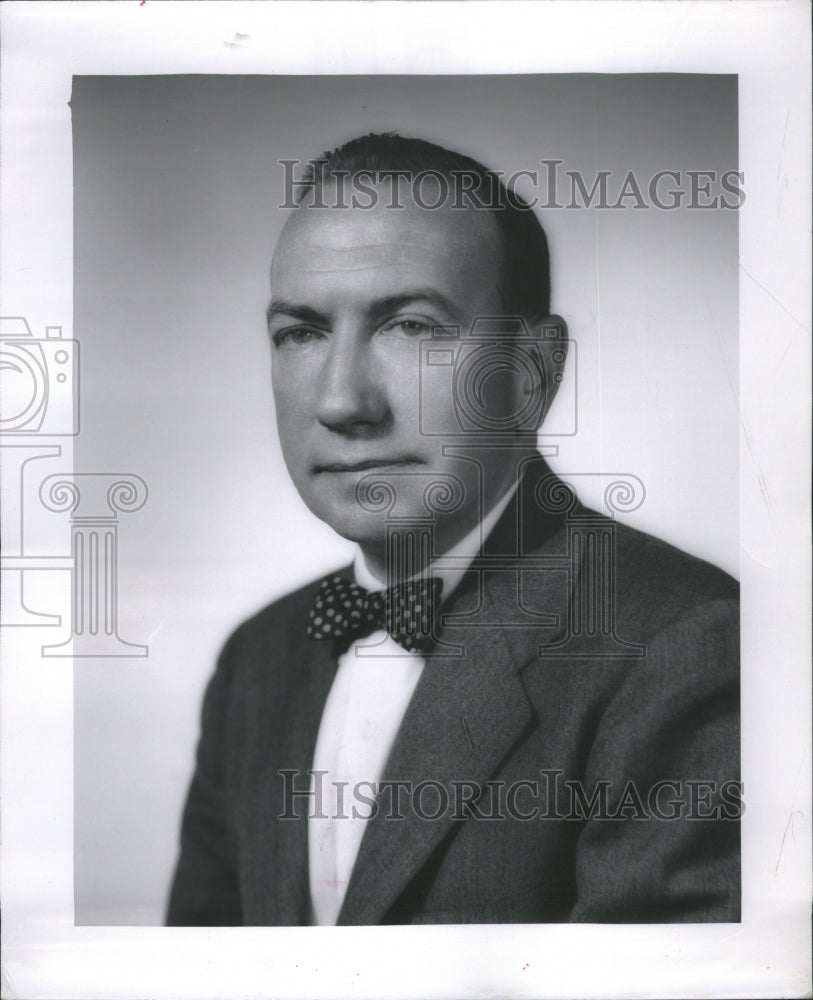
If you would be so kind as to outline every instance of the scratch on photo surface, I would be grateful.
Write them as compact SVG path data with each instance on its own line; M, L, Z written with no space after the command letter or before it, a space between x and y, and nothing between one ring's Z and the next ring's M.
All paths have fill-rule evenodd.
M161 624L151 631L147 638L147 645L150 645L160 633L164 631L165 625Z
M740 549L741 553L743 553L754 563L764 567L768 567L772 564L766 559L761 557L745 545L741 544Z
M717 326L708 296L704 296L707 311L712 328L720 353L729 386L733 397L737 400L737 389L728 362L724 345Z
M782 155L786 139L790 112L788 112L786 116L781 144L778 158L776 179L778 180L780 175L782 160Z
M778 870L788 832L789 830L795 843L795 835L793 832L793 822L798 817L803 817L804 813L800 810L791 810L785 829L779 851L779 853L775 867L775 877L778 873Z
M790 349L796 342L801 332L797 330L791 338L789 338L788 342L784 350L778 359L777 366L781 365Z
M778 870L784 848L785 843L789 830L794 843L796 839L793 827L794 820L798 817L804 817L803 811L794 809L798 793L799 779L804 762L807 754L803 754L798 767L795 781L793 798L787 823L783 835L774 871L775 877L778 873Z
M757 472L757 480L767 508L770 512L770 501L766 482L761 472Z
M764 501L769 514L772 514L769 494L766 482L760 468L760 464L756 455L746 426L741 413L740 415L740 424L747 448L750 456L756 469L757 482Z
M796 324L806 330L807 328L804 323L795 317L769 290L749 272L741 262L739 268L783 310Z

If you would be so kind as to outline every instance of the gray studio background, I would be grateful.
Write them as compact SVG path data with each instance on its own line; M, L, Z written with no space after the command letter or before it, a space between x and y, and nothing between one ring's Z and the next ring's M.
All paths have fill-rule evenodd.
M359 133L391 129L443 143L510 173L553 157L591 181L597 170L613 171L612 191L631 168L645 182L660 169L729 171L737 168L737 89L732 76L561 76L473 77L272 77L200 76L75 78L71 102L74 144L75 337L81 342L81 431L75 446L76 471L135 472L150 486L147 506L121 519L119 557L119 630L123 639L149 645L149 657L75 661L75 919L78 924L160 924L176 850L181 807L191 773L201 695L220 646L232 627L266 602L350 558L351 548L307 512L290 486L276 442L264 321L270 256L284 218L281 158L307 159ZM540 213L552 246L554 310L565 316L578 347L579 433L558 439L557 472L632 472L646 484L646 502L626 520L737 573L737 298L738 236L736 210L551 210ZM600 506L601 487L586 480L582 498Z

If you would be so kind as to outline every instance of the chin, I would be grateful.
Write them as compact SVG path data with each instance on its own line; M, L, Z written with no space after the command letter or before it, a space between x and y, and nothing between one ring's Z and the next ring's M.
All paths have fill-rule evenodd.
M385 551L389 528L408 528L417 524L423 526L433 522L435 535L434 549L446 547L442 540L455 541L462 525L477 517L467 504L447 514L431 514L427 508L426 497L427 479L414 477L407 482L395 480L389 484L383 475L381 481L368 494L369 505L362 507L356 496L353 482L343 482L326 490L326 483L314 483L315 488L302 496L312 513L328 525L338 534L370 551Z
M342 537L363 546L383 547L386 539L387 521L386 511L373 513L365 511L356 505L350 504L316 502L308 505L312 512Z

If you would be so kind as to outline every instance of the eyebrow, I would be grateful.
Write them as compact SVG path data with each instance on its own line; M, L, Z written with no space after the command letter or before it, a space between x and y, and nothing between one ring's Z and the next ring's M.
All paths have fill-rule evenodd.
M435 289L424 287L409 290L393 295L380 298L370 303L364 311L370 316L377 317L397 310L417 301L429 302L454 319L461 319L458 311L448 298ZM266 312L266 318L269 323L274 316L284 315L307 322L329 325L329 316L309 306L292 302L284 299L275 298L271 301Z
M327 325L328 317L324 314L308 306L293 303L283 299L272 299L266 311L266 319L269 324L273 316L283 315L302 320L301 321Z

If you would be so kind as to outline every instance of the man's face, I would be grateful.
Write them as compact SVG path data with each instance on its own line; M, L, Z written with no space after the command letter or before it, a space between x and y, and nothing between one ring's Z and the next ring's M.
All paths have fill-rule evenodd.
M308 507L343 536L358 542L379 566L384 543L386 511L370 512L358 503L356 487L365 476L389 483L397 494L397 515L426 517L425 488L450 473L465 484L463 503L452 515L438 520L439 541L447 547L469 531L510 483L517 456L510 448L493 453L481 464L484 482L480 483L476 465L442 453L444 443L459 433L449 369L422 365L420 342L431 336L433 326L458 326L465 335L476 315L497 316L502 310L498 281L502 259L495 221L484 211L425 210L408 201L403 210L389 209L383 193L375 209L300 209L287 221L271 266L272 300L269 324L273 356L273 386L280 442L290 475Z

